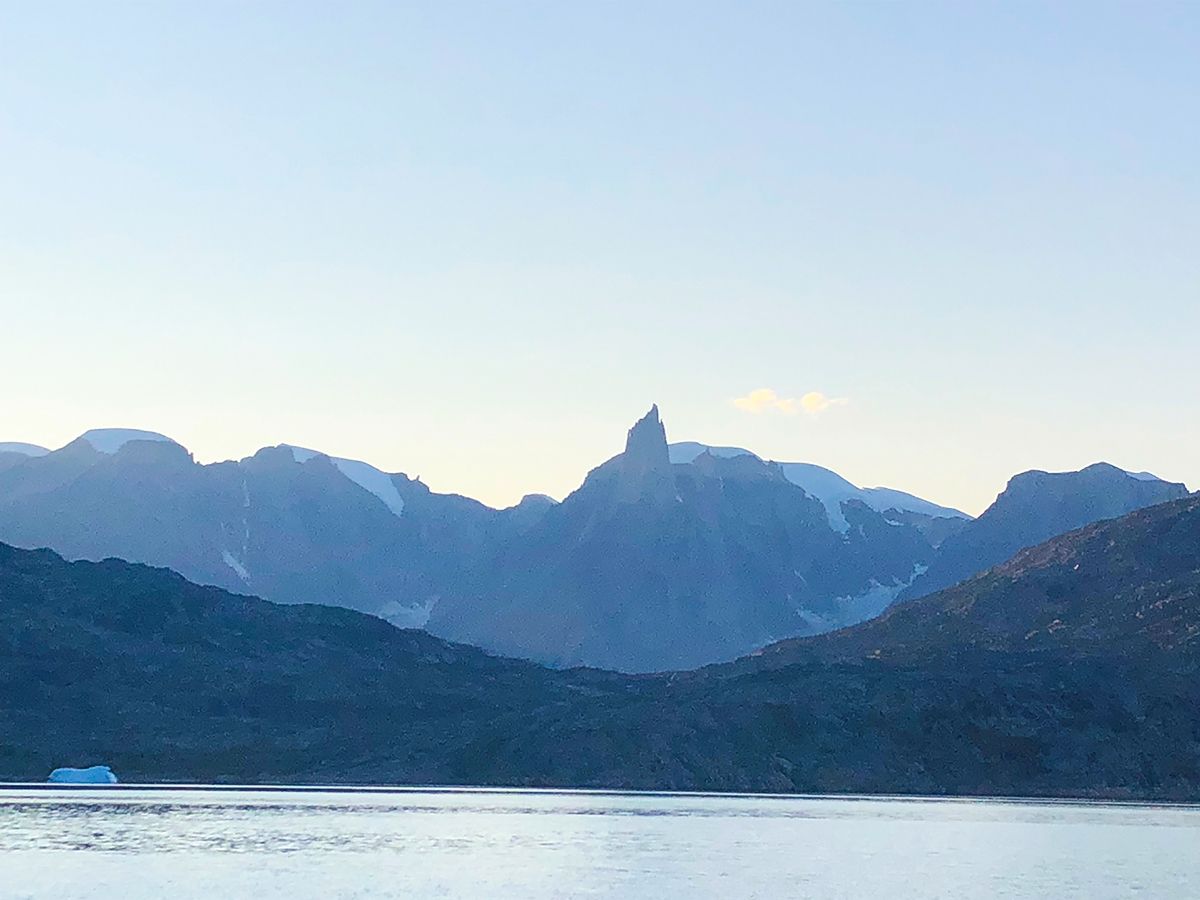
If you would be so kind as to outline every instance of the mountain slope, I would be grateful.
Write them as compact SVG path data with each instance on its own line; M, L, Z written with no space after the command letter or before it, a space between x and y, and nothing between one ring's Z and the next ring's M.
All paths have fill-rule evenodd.
M584 670L552 671L456 646L346 610L316 606L280 606L189 584L171 573L119 562L67 563L51 553L0 548L0 778L36 780L61 763L107 762L128 780L507 784L691 790L756 790L1200 799L1200 603L1200 500L1190 498L1091 526L1023 553L1011 563L952 590L897 607L878 620L833 634L787 642L757 656L689 673L631 677Z
M492 659L476 649L448 644L419 631L402 631L380 620L331 606L305 605L282 606L191 584L172 572L117 561L68 563L49 551L21 551L0 544L0 778L37 778L66 760L105 759L127 780L162 777L246 781L331 777L384 758L396 778L417 781L469 781L472 744L502 725L504 717L533 722L542 706L564 702L564 690L549 672L527 663Z
M1160 481L1152 476L1134 475L1102 462L1076 472L1054 473L1031 471L1015 476L991 506L976 519L945 539L928 570L901 594L901 601L923 596L948 587L1004 561L1018 551L1096 521L1119 517L1134 510L1186 496L1186 486Z
M198 582L254 593L285 602L325 602L385 615L404 625L423 625L437 599L452 590L464 567L487 547L528 526L543 507L535 503L517 511L497 511L463 497L433 494L426 486L403 475L389 475L365 464L286 446L265 449L242 461L200 465L176 442L152 433L110 429L86 434L60 450L38 456L24 456L0 470L0 539L22 547L49 547L71 558L99 560L110 556L171 568Z
M825 506L786 478L779 467L748 454L725 456L706 452L685 463L672 463L657 407L630 429L625 452L592 471L579 489L550 511L519 540L504 547L474 586L474 595L434 608L429 626L437 633L494 650L561 665L585 664L635 672L683 668L735 657L782 636L819 632L878 614L932 557L932 547L916 526L892 521L855 499L842 505L846 531L831 526Z
M925 664L989 653L1076 660L1086 658L1131 660L1158 657L1174 665L1200 665L1200 497L1189 497L1133 512L1119 519L1098 522L1021 552L1003 564L944 591L894 607L875 620L821 638L783 642L763 650L761 658L777 664L813 658L848 660L866 659Z
M669 678L650 710L620 717L624 735L644 731L655 744L626 766L654 765L655 754L677 746L699 767L704 759L718 768L707 776L743 787L769 785L784 790L1125 797L1200 798L1200 521L1200 499L1192 497L1098 523L1023 552L1006 564L957 587L895 607L878 619L836 633L782 642L753 657Z

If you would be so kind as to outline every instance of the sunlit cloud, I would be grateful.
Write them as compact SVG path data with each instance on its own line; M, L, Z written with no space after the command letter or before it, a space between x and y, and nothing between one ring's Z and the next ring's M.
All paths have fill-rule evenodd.
M834 406L843 405L848 402L846 398L835 398L818 391L812 391L804 394L798 398L784 397L771 388L759 388L733 400L733 405L742 410L755 414L775 413L785 415L804 413L808 415L817 415Z
M781 399L774 390L767 388L761 388L750 391L747 395L737 398L732 401L735 406L743 410L754 413L760 413L772 410L778 410L794 412L794 401Z
M820 392L814 391L804 394L799 401L800 405L804 412L814 415L823 412L831 407L843 405L848 402L846 398L838 398L830 397Z

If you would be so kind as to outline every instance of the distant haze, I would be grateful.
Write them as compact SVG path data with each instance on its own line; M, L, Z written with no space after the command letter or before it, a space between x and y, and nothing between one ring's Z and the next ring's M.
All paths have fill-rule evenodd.
M819 463L861 486L887 485L976 514L1022 469L1073 470L1098 461L1200 485L1200 53L1200 6L1193 4L524 4L267 4L8 4L0 31L0 297L0 439L57 448L89 428L142 428L167 434L209 462L284 442L374 464L502 507L533 491L564 497L596 465L620 450L627 425L657 401L671 440L745 447L766 458Z

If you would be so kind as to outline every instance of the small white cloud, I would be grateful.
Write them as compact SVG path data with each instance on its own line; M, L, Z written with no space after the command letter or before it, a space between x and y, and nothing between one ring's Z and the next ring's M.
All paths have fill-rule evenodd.
M775 409L780 409L782 404L788 404L792 402L781 399L774 390L767 388L762 388L750 391L747 395L737 398L732 401L735 406L746 411L754 413L760 413Z
M807 413L816 415L834 406L844 405L848 402L846 398L836 398L830 397L820 392L815 391L804 394L799 401L801 408Z
M844 405L848 399L830 397L819 391L808 392L797 398L783 397L771 388L760 388L751 391L747 394L732 401L733 405L740 409L754 414L775 413L786 415L794 415L802 412L808 415L818 415L833 406Z

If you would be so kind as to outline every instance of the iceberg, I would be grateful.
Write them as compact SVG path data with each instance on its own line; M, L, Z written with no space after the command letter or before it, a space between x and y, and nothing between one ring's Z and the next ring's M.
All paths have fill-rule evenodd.
M97 765L85 768L60 767L51 772L48 779L49 783L70 784L118 784L118 779L108 766Z

